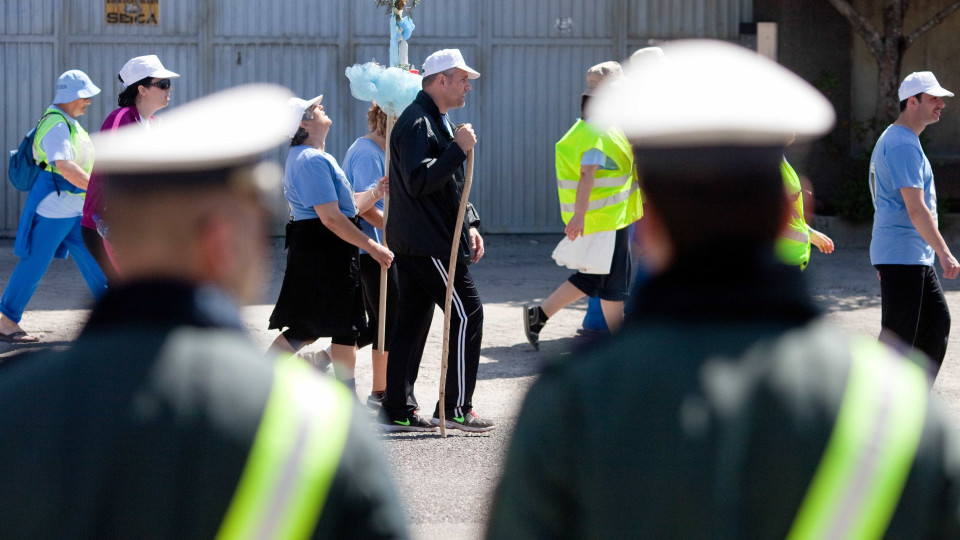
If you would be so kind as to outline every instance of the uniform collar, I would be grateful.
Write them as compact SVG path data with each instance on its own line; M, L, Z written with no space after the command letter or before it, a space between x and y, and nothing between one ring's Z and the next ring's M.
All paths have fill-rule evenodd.
M84 331L110 330L122 325L145 325L158 327L173 326L194 326L198 327L242 329L239 311L235 302L226 294L213 286L199 286L176 280L150 280L131 283L109 290L93 309Z
M719 249L711 253L702 253L680 260L664 273L651 279L636 291L637 303L629 318L640 321L668 318L689 321L714 321L718 322L757 321L774 323L805 324L820 314L808 295L804 279L798 269L780 263L774 259L772 251Z

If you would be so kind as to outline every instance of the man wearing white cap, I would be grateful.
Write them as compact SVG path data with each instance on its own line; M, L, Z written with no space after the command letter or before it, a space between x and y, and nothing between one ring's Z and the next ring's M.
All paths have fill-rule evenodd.
M467 123L455 128L447 116L448 110L464 107L466 94L472 89L469 81L481 75L468 66L458 49L445 49L431 54L423 64L423 89L397 120L389 142L391 157L390 168L391 198L385 232L389 246L396 256L402 316L390 347L386 392L379 418L381 428L388 431L430 431L439 426L439 408L434 410L433 425L419 416L413 389L435 306L443 306L446 290L448 259L453 240L459 241L459 256L454 278L452 319L450 327L450 354L445 393L446 421L446 427L476 432L493 430L493 424L479 417L472 409L472 396L476 383L482 334L482 303L466 265L477 261L483 257L483 242L478 230L479 216L471 204L467 208L462 230L454 231L465 176L464 161L477 140L471 125Z
M881 284L881 340L897 338L929 356L931 377L935 378L945 355L951 322L949 309L934 267L935 257L939 259L944 278L953 279L957 277L960 267L938 229L936 190L931 166L921 147L919 136L928 125L938 122L945 104L942 97L953 97L953 93L941 87L931 71L911 73L903 80L898 91L901 112L896 121L881 134L871 156L869 182L875 210L870 252L871 262L877 269Z
M288 128L298 120L285 104L291 92L278 86L252 85L222 92L180 107L149 131L132 125L93 137L100 150L99 170L104 174L105 216L125 282L110 290L94 308L76 343L68 350L5 363L0 371L0 474L0 537L205 539L216 538L403 538L407 535L404 517L383 459L368 432L366 413L344 387L319 375L299 358L267 358L243 330L238 304L257 298L266 264L267 208L280 191L278 166L260 163L260 155L287 139Z
M790 213L778 167L789 134L808 139L825 133L834 123L831 104L809 84L777 64L737 45L708 41L677 41L663 46L669 62L643 61L627 70L623 86L601 89L588 111L599 122L619 125L633 144L645 200L644 256L652 277L638 290L636 304L618 335L588 353L556 361L531 387L519 417L492 510L488 538L957 538L960 533L960 475L956 435L930 397L923 370L872 337L848 337L818 320L816 308L804 290L801 274L774 259L774 242ZM682 118L664 102L685 103Z

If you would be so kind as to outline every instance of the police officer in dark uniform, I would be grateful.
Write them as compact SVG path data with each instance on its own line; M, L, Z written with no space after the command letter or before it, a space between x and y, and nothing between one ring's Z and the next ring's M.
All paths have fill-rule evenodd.
M0 368L0 538L390 538L407 536L403 515L383 459L366 433L368 426L346 388L313 372L301 359L267 359L242 329L237 303L255 299L265 264L266 227L265 192L279 193L279 170L257 162L261 153L281 143L293 118L285 103L291 93L279 87L261 85L224 91L166 114L164 124L149 131L122 129L95 139L99 170L106 175L105 219L124 284L110 291L94 308L76 343L69 350L21 357Z
M743 48L719 42L691 41L664 45L665 62L644 62L632 67L622 85L599 92L592 112L598 120L619 124L633 144L646 199L645 262L654 275L638 292L636 305L618 336L582 355L569 356L549 368L531 388L519 418L493 507L488 538L960 538L960 455L955 437L930 395L922 366L870 338L846 336L819 319L798 273L776 262L772 246L789 213L777 165L791 132L810 139L832 127L834 114L825 98L791 72Z

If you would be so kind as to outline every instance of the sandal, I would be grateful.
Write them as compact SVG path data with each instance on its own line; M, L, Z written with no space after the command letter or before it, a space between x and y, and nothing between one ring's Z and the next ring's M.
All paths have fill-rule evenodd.
M9 334L0 333L0 342L19 343L35 343L39 341L38 337L29 335L23 331L16 331Z

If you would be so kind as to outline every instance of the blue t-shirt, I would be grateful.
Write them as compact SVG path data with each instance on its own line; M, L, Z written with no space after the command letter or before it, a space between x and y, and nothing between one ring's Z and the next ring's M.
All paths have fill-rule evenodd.
M931 166L921 147L918 136L911 130L903 126L891 125L883 133L878 140L871 156L869 182L875 210L870 248L871 264L934 265L935 251L920 235L911 221L900 191L904 187L922 189L924 202L937 222L936 192Z
M385 153L375 141L365 137L360 137L349 148L346 153L344 159L343 169L355 192L359 193L375 188L378 181L384 176L385 164ZM361 218L361 226L364 233L378 244L382 244L382 232ZM383 211L383 198L376 203L376 207ZM366 253L362 249L360 253Z
M314 206L337 201L340 210L347 218L353 218L357 213L353 190L335 158L330 154L308 146L300 145L291 148L286 159L283 181L284 194L288 202L293 220L313 219L318 217Z

